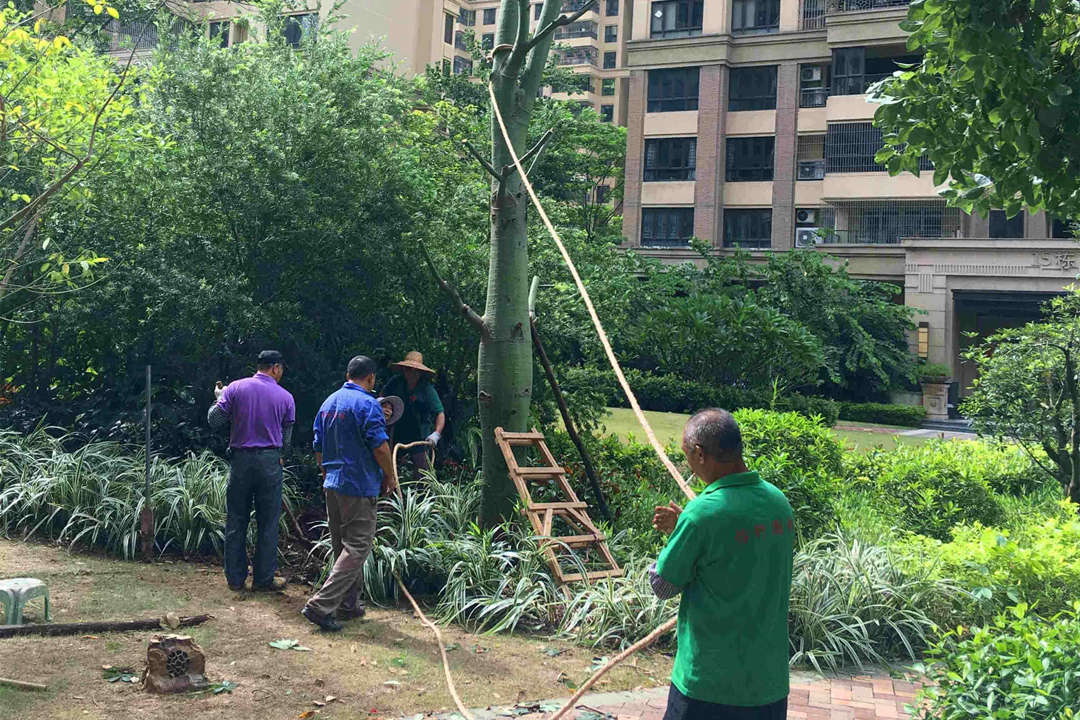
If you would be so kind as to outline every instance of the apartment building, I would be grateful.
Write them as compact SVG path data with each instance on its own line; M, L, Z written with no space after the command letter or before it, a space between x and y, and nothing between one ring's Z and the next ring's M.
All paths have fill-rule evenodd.
M866 88L912 59L899 23L906 16L908 0L635 0L625 55L629 79L624 226L627 248L671 262L692 261L691 236L710 242L719 255L742 249L759 258L767 252L812 248L848 265L852 276L895 283L903 289L903 302L922 311L911 346L921 357L952 367L955 394L963 396L974 374L959 355L972 340L965 333L987 334L1038 317L1038 306L1074 280L1080 267L1080 253L1064 222L1041 213L1010 218L997 211L984 218L964 215L939 198L930 172L890 177L873 159L883 140L871 122L876 106L866 100Z

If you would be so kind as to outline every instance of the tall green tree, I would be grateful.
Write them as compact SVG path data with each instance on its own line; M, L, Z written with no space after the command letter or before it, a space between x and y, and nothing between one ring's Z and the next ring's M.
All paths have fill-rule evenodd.
M482 316L460 301L457 291L444 282L443 286L459 304L461 312L480 334L477 379L483 450L483 494L482 521L492 525L510 514L516 494L493 434L498 426L510 431L527 430L532 392L532 346L529 328L528 293L530 280L526 210L529 200L494 111L490 127L491 147L490 159L476 156L490 176L490 249L485 310ZM547 134L531 148L527 147L532 116L556 28L577 20L591 5L572 16L560 15L562 0L544 0L535 33L530 32L530 5L528 0L502 0L490 74L493 110L497 108L511 145L525 168L551 135Z
M1048 474L1059 482L1067 498L1080 505L1080 293L1074 288L1069 295L1050 301L1045 320L1001 331L967 353L966 359L977 364L980 375L973 381L973 392L961 408L980 434L1012 439L1018 442Z
M920 157L927 156L934 165L934 182L950 184L944 195L965 210L985 213L992 207L1004 208L1011 217L1024 206L1069 219L1080 219L1080 15L1074 0L912 0L907 18L900 26L909 32L908 49L923 54L922 62L878 84L871 93L882 105L875 114L875 123L884 130L886 147L877 155L891 173L917 172Z

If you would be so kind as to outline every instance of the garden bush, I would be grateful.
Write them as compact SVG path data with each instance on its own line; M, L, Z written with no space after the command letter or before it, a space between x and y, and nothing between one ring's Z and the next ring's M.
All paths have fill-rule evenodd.
M974 441L932 441L921 445L902 445L891 451L873 450L863 456L849 455L849 472L853 473L854 487L864 486L876 494L879 502L895 509L899 526L905 530L947 541L952 528L958 524L978 522L988 525L997 524L1004 516L1003 506L993 491L993 483L1001 483L1014 476L1007 472L1002 475L996 474L1012 467L1007 463L1000 463L999 453L1010 453L1007 449Z
M927 663L919 668L928 676L929 683L920 698L923 707L913 716L921 720L957 720L973 718L1060 720L1076 717L1080 702L1080 674L1077 670L1077 659L1080 655L1080 602L1057 617L1046 619L1030 614L1028 606L1021 603L996 617L992 623L980 627L960 628L945 634L929 651Z
M858 403L844 402L840 404L839 416L842 420L865 422L907 427L920 427L926 416L925 407L894 404L874 403Z
M837 476L843 469L844 449L834 434L821 423L794 412L775 412L764 410L744 410L735 411L734 415L741 429L747 460L784 455L792 462L806 470L820 469Z
M953 541L943 543L930 538L911 536L897 546L905 554L907 564L927 569L938 577L949 578L968 593L957 598L959 604L957 621L966 623L987 622L1010 605L1023 602L1045 617L1066 610L1080 594L1080 520L1076 519L1075 506L1069 505L1063 508L1059 517L1048 517L1014 530L988 527L976 524L955 528Z
M820 416L826 426L834 425L839 415L839 403L829 399L793 394L774 396L772 389L755 389L712 385L686 380L676 375L658 375L631 368L625 371L626 377L642 408L652 411L690 413L708 407L720 407L731 410L746 408L761 409L790 410L808 416ZM571 391L581 388L606 388L609 406L630 407L614 376L610 371L587 367L565 367L558 370L560 383Z
M145 460L141 450L113 442L92 442L68 451L65 446L79 441L68 436L52 436L43 428L28 436L0 431L0 535L42 536L74 546L95 547L132 559L139 548L139 515L144 504ZM156 546L160 552L177 551L184 554L207 553L221 554L224 540L225 502L228 469L224 462L206 451L171 462L153 456L150 475L151 501L155 512ZM285 485L285 501L291 511L295 498L290 484Z

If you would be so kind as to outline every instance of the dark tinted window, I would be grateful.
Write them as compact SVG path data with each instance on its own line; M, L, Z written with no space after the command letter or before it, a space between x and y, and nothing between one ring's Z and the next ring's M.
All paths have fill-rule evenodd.
M723 243L724 247L762 248L771 248L771 227L772 209L725 209L723 213L724 217L724 232Z
M774 151L774 137L728 138L726 146L726 182L750 181L771 181L773 177Z
M642 222L641 245L648 247L670 247L689 246L689 239L693 236L694 208L642 208Z
M682 181L695 179L696 159L696 138L674 138L646 139L645 144L645 158L644 181Z
M698 110L699 67L660 70L652 70L648 72L648 91L647 112Z
M496 9L494 8L483 9L483 24L488 25L495 24L496 20Z
M1018 239L1024 237L1024 215L1022 211L1012 218L1007 218L1004 210L991 210L989 218L989 234L991 238L1010 239L1008 238Z
M746 68L735 68L730 71L729 110L734 111L775 109L776 105L777 79L777 66L772 66Z

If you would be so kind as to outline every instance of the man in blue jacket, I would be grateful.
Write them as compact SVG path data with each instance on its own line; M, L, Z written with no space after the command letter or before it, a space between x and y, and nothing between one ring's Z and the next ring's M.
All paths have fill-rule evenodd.
M364 563L371 549L376 527L376 509L380 493L389 494L397 489L397 479L394 474L384 412L374 393L376 363L366 356L356 356L349 361L344 385L324 401L314 422L314 451L323 476L329 529L336 556L331 573L321 588L307 603L301 612L310 621L326 631L335 632L342 630L335 613L343 618L364 616L364 609L358 598Z

